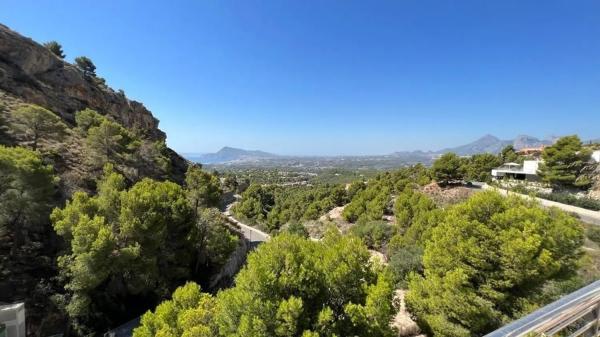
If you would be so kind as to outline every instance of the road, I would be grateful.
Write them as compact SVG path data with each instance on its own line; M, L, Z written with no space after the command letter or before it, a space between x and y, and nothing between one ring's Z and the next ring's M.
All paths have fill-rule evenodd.
M566 212L574 214L582 221L589 224L596 225L600 226L600 211L594 211L574 206L556 202L540 198L534 197L535 200L539 202L542 206L547 207L556 207ZM480 187L485 190L491 189L497 191L501 194L505 196L511 194L518 195L527 198L531 197L530 196L487 185L488 184L484 184Z
M227 206L223 214L233 225L238 226L240 230L243 235L252 245L256 245L263 242L270 240L270 235L259 230L255 228L245 224L234 218L231 209L235 203L235 201Z

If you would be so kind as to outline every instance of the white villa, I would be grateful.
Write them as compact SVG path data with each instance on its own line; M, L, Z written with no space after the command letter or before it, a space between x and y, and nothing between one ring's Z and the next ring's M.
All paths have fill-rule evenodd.
M0 337L26 337L25 312L25 307L24 303L16 303L14 304L4 305L0 305Z
M491 170L491 175L494 180L501 180L505 178L535 182L540 180L537 171L542 160L525 160L523 164L513 163L506 163L499 167ZM592 153L591 157L594 162L600 163L600 150L597 150Z
M535 181L539 181L539 177L537 173L539 166L540 160L525 160L523 164L513 163L506 163L499 167L491 171L492 177L496 180L500 180L505 178L509 178L517 180Z

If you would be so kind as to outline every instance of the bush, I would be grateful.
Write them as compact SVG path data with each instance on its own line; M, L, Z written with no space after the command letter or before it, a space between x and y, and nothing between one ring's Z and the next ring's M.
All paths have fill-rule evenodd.
M392 231L392 227L387 223L383 221L370 221L368 222L364 222L357 224L351 228L351 232L362 239L365 244L370 248L379 250L388 244Z
M391 271L393 272L397 287L406 288L408 284L408 277L411 272L421 273L423 268L422 264L423 252L423 248L415 245L400 248L393 252L390 258L389 266Z
M62 59L64 59L65 55L63 51L62 47L58 42L54 41L50 41L46 43L44 43L44 47L45 47L51 52L58 57Z
M308 238L309 234L307 230L303 224L297 221L293 221L288 224L286 228L286 232L292 234L297 235L304 238Z
M468 200L445 210L445 215L433 230L423 252L423 276L412 274L409 278L409 291L406 298L407 308L417 317L419 324L429 335L442 336L480 336L499 327L503 322L515 319L532 308L545 304L544 299L535 298L549 281L566 279L574 276L580 260L580 251L584 237L583 229L577 220L556 208L544 209L534 201L516 196L504 197L493 191L484 191L474 195Z
M92 60L85 56L82 56L75 58L75 62L78 68L83 71L84 75L87 76L96 76L95 69L96 71L96 67L92 61Z
M600 244L600 227L596 226L590 226L588 229L586 234L588 238L598 244Z

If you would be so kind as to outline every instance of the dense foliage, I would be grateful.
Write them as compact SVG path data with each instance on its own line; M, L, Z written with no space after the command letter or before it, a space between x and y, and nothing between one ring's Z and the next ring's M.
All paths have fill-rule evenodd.
M394 212L396 221L396 225L403 229L410 228L415 218L418 218L421 213L429 211L436 207L432 200L420 192L416 192L413 188L409 187L397 195L394 207Z
M424 185L429 183L431 179L429 170L425 167L421 165L416 165L409 167L400 169L396 171L383 173L369 180L367 184L360 182L354 183L348 188L348 193L351 197L351 201L344 209L343 215L348 221L355 222L361 222L379 220L386 214L391 214L391 207L392 194L402 192L408 185Z
M460 157L455 154L450 152L444 154L434 162L432 168L432 172L434 177L437 182L443 185L456 182L462 180L464 176L462 169L462 162Z
M221 197L222 191L218 177L203 170L197 165L193 165L188 168L185 181L188 191L188 195L190 203L195 210L206 207L214 207L218 206Z
M133 132L125 128L108 117L101 115L92 109L86 109L76 113L76 122L78 131L85 137L85 144L86 162L95 169L101 169L105 164L110 163L120 168L126 175L131 180L147 176L158 168L161 172L160 176L166 176L170 170L170 161L166 152L167 148L164 142L142 142L141 138Z
M192 282L188 282L183 286L176 289L172 295L172 299L163 302L157 306L154 312L148 312L142 316L141 323L139 327L134 330L133 337L175 337L179 336L192 337L214 337L218 336L218 330L214 320L216 302L215 298L208 294L201 292L200 286Z
M432 231L431 237L425 245L423 261L424 276L415 275L410 279L407 301L411 311L418 317L421 325L436 336L464 336L481 335L537 307L536 296L547 281L569 276L575 269L583 239L583 231L579 223L572 217L556 209L544 210L534 202L517 197L505 198L494 192L482 192L447 210L441 221Z
M21 147L7 147L0 145L0 241L7 239L12 241L11 256L29 239L29 232L42 232L54 201L57 179L54 175L53 168L43 162L39 153Z
M236 278L236 286L221 292L215 297L202 294L197 286L190 284L176 291L171 301L162 304L155 311L144 315L141 326L135 330L134 337L161 336L244 336L248 337L281 336L327 337L332 336L392 336L393 332L389 325L393 313L392 300L393 288L387 273L369 262L369 253L358 239L329 232L321 242L315 242L292 235L283 234L262 245L248 257L248 263Z
M322 185L310 187L298 186L291 187L275 186L263 186L256 184L251 184L242 195L242 200L233 208L236 215L253 223L263 226L271 231L277 230L283 225L291 221L314 220L336 206L342 206L347 200L346 193L342 185Z
M468 158L463 159L461 170L463 174L463 179L467 181L487 182L491 181L491 170L499 166L505 162L498 156L488 153L484 153L482 154L476 154Z
M396 230L395 235L391 238L387 250L387 254L390 260L390 269L394 274L396 282L402 287L406 287L408 277L411 272L422 272L422 259L424 244L429 236L431 229L437 225L441 212L430 198L408 186L397 196L394 208L396 223L395 222Z
M366 188L357 193L349 204L344 208L343 215L349 222L363 222L377 220L381 220L386 211L391 200L392 187L388 186L388 179L377 179L370 180Z
M370 248L378 250L384 250L387 243L392 235L393 230L393 226L384 221L378 220L380 221L371 221L358 223L351 227L351 232L358 237L362 239L365 244Z
M560 138L554 145L545 148L542 154L543 162L540 166L539 173L543 180L557 188L577 188L588 187L591 183L590 179L586 176L582 174L584 168L590 159L591 151L583 146L578 136L574 135Z
M52 112L36 105L23 105L13 114L16 121L16 127L20 129L25 137L27 142L33 150L38 149L39 144L42 140L46 141L50 139L56 139L64 134L66 126L59 117Z
M92 196L78 191L63 209L56 208L51 217L56 232L66 240L69 246L68 252L57 260L68 294L66 309L77 329L82 333L90 327L105 327L113 321L123 319L118 315L131 314L130 310L139 305L143 308L155 299L164 297L178 284L184 280L193 278L200 265L206 265L207 261L221 264L235 246L236 237L229 235L222 224L218 212L202 211L199 215L189 201L191 195L200 195L196 190L186 190L174 183L143 179L127 190L124 177L114 171L111 165L106 165L102 179L98 183L98 195Z
M513 145L508 145L502 149L499 155L500 159L501 159L502 163L520 163L523 161L523 157L516 153L516 151Z

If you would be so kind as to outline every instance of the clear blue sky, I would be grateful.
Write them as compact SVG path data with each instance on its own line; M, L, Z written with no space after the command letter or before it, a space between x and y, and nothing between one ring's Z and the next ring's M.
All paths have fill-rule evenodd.
M505 139L524 133L539 137L577 133L584 138L600 138L600 1L504 0L445 1L409 0L377 1L286 1L282 0L246 1L208 0L170 1L0 0L0 22L38 41L56 40L63 44L68 60L83 54L90 57L111 86L124 89L129 97L143 102L161 120L161 128L168 133L168 145L181 152L213 152L225 145L288 154L381 154L398 150L435 149L469 142L488 132Z

